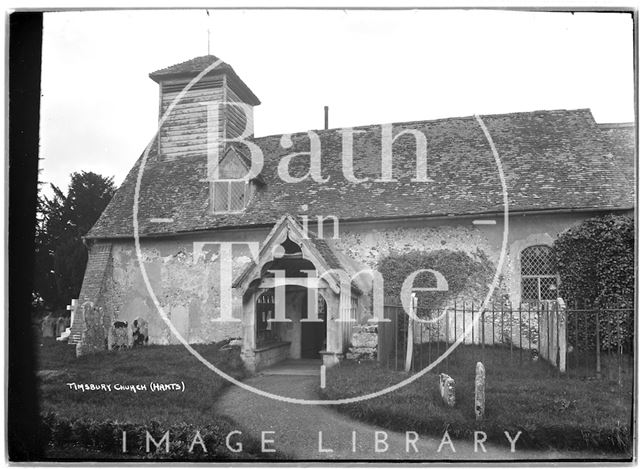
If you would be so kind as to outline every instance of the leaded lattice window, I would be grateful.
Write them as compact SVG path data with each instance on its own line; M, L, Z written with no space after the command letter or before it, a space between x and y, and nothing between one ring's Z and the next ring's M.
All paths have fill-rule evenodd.
M239 156L234 150L230 150L223 156L218 169L218 174L212 182L211 191L213 213L239 213L245 210L252 196L254 188L253 183L244 179L248 169Z
M542 245L528 247L521 252L521 301L532 301L555 300L557 296L557 276L553 267L552 252L550 247Z
M247 200L250 198L250 183L246 181L228 180L217 180L213 182L214 191L213 195L214 213L228 213L241 212L245 209Z

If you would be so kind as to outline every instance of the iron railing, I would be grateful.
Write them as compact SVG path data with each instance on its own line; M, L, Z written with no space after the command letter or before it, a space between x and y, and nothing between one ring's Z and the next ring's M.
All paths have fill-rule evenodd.
M515 307L507 303L490 303L483 309L476 303L455 303L451 307L434 309L418 307L415 313L419 320L411 321L398 300L385 299L385 317L391 321L379 324L377 358L384 365L400 371L407 366L408 331L412 329L413 344L409 371L419 371L439 360L435 368L446 373L459 353L474 354L481 361L490 360L500 366L532 366L558 376L601 377L621 381L624 374L633 372L633 356L634 309L617 305L599 307L572 304L565 308L552 301L523 304ZM446 358L440 358L451 348Z

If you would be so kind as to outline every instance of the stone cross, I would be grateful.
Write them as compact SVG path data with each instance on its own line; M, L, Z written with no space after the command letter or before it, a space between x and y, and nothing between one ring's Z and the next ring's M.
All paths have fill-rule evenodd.
M440 375L440 393L443 400L449 407L455 407L455 382L453 378L446 374L442 373Z
M485 384L486 378L485 367L481 362L477 362L476 366L475 385L475 410L476 420L479 421L484 418L485 410Z
M72 299L71 304L72 305L67 305L66 310L69 311L70 311L70 324L73 324L74 314L75 316L75 310L78 304L78 299Z

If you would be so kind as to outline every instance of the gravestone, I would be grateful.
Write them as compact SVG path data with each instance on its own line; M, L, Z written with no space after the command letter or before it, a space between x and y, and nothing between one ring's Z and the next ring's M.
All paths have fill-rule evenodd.
M56 337L56 324L54 319L49 314L43 318L41 326L42 332L43 337Z
M108 350L117 350L130 348L132 346L132 342L130 340L130 327L127 322L115 321L109 329L108 336Z
M127 337L128 347L131 348L132 348L134 344L133 333L133 329L132 324L129 324L127 328Z
M145 345L148 343L148 325L147 321L142 318L138 317L132 323L132 346Z
M63 320L63 326L62 330L56 340L62 342L68 341L69 338L71 333L70 325L71 323L70 318L66 317L67 318L62 318Z
M81 305L85 328L82 334L81 339L76 348L76 355L79 356L106 349L107 343L107 327L105 327L105 317L103 309L95 306L92 302L88 301Z
M455 382L453 378L446 374L442 373L440 375L440 385L439 383L440 390L440 394L444 402L450 407L455 407Z
M55 332L55 336L57 337L61 336L64 332L66 328L66 323L65 318L61 317L56 318Z
M477 362L476 366L475 387L475 408L476 420L481 420L484 418L485 410L485 384L486 378L485 367L481 362Z

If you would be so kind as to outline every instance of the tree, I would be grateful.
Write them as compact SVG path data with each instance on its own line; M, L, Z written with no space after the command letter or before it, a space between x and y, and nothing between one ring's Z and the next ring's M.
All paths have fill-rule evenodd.
M49 198L41 194L39 201L39 216L36 234L36 279L34 296L42 301L47 306L55 309L62 308L73 298L79 295L87 259L87 251L82 239L95 223L115 192L115 188L112 177L106 178L96 173L83 171L71 174L71 181L66 196L59 188L52 184L53 196Z

